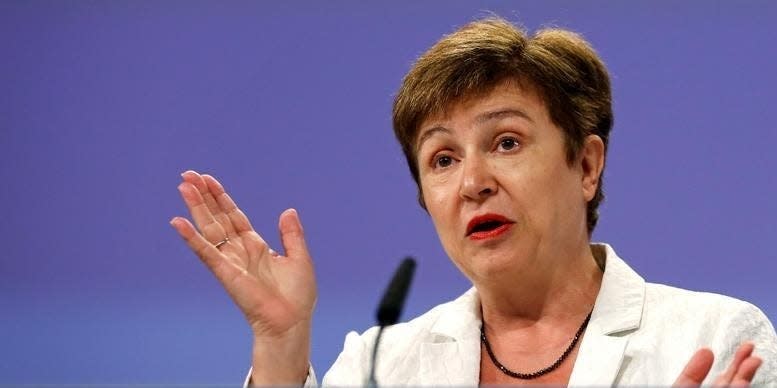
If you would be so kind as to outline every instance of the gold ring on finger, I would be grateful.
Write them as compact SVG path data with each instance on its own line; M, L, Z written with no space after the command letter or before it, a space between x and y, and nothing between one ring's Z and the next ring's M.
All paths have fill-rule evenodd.
M219 249L221 246L229 242L229 238L227 237L224 238L224 239L216 243L215 244L215 248Z

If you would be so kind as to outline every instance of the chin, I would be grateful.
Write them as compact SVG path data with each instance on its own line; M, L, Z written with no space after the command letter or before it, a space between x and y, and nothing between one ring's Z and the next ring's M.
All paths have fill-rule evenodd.
M521 262L511 255L501 254L494 253L487 256L475 257L475 262L472 262L470 267L471 271L470 279L474 282L479 281L483 281L494 280L506 277L514 277L516 273L520 273L520 268L524 266Z

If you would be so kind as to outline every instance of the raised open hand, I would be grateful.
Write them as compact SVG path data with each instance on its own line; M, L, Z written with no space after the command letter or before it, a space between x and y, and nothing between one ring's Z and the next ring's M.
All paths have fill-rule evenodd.
M267 383L283 383L296 382L301 374L307 372L311 319L316 298L316 287L312 262L305 243L303 229L297 212L292 209L284 211L279 217L279 228L285 253L281 255L271 249L251 225L248 219L214 177L188 171L182 174L183 181L178 187L196 225L197 229L184 217L174 217L170 222L189 246L214 274L245 316L254 334L254 372L258 370L257 364L267 368L269 359L273 359L272 370L267 371L275 377L261 380Z
M728 368L712 382L712 386L717 387L727 387L731 386L740 387L745 387L749 386L753 379L758 368L760 367L762 360L752 354L755 346L751 343L747 342L739 346L736 352L734 358ZM675 387L699 387L709 372L713 364L714 356L711 350L705 348L697 351L688 363L681 374L673 385Z

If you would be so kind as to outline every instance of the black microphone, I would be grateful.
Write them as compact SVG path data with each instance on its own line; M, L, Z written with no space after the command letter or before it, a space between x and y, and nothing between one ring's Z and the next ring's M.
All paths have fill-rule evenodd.
M387 326L395 324L399 319L413 276L416 264L415 260L411 257L406 257L397 269L382 298L377 311L376 316L379 327L373 348L369 377L366 386L372 388L377 388L377 383L375 379L375 371L378 347L383 329Z
M406 257L397 269L382 298L376 314L377 322L379 326L388 326L397 323L413 276L416 264L415 260L411 257Z

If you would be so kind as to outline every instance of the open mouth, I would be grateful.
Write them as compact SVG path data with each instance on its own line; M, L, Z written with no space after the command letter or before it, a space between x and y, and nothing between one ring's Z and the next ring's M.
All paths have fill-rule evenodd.
M467 233L470 235L474 233L491 231L505 224L504 222L493 220L491 221L487 221L476 225Z
M468 223L466 236L470 237L487 237L492 236L506 230L513 222L503 216L494 214L488 214L480 216L474 218Z

